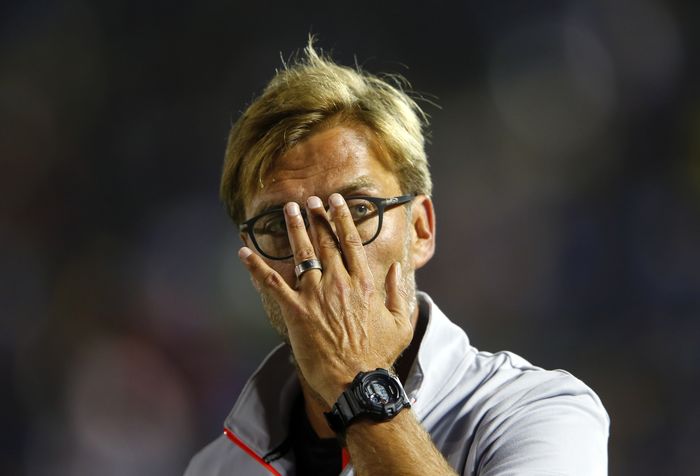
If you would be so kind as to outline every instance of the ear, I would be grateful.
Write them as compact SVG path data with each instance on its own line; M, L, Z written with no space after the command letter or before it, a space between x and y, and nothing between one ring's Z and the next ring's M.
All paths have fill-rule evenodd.
M412 251L414 269L418 269L424 266L433 256L435 249L435 215L432 201L429 196L422 195L418 195L414 200L411 207L413 234L411 247Z

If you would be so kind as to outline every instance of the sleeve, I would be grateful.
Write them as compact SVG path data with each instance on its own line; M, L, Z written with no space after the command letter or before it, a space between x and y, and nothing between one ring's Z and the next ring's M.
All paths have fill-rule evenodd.
M607 476L607 447L609 418L597 396L577 379L569 377L579 384L553 392L551 388L542 391L534 390L516 402L510 401L510 408L502 408L480 428L475 443L481 447L477 475L482 476L540 475L595 476Z

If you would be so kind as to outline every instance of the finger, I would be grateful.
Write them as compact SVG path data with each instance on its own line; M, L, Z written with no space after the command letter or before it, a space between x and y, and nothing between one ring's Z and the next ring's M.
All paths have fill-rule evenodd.
M355 275L363 275L367 273L368 267L368 262L361 239L346 203L343 197L339 193L335 193L330 196L329 200L331 207L331 215L336 227L336 231L345 259L349 273Z
M335 268L339 268L346 269L343 265L339 242L334 232L330 223L321 199L315 196L312 196L307 199L307 208L310 224L311 238L317 252L319 258L323 264L325 270L330 271Z
M316 259L316 253L307 232L305 223L300 211L299 205L294 202L290 202L285 205L284 210L288 236L292 251L295 265L307 260ZM299 282L317 281L321 279L321 270L317 269L310 269L299 276Z
M243 247L239 251L239 257L250 273L256 286L259 290L263 288L268 291L272 295L274 299L280 303L291 303L295 302L296 294L287 284L281 275L267 265L261 257L252 252L251 248Z
M385 283L386 297L385 307L396 317L402 319L406 319L408 316L408 305L407 298L401 291L401 267L399 262L395 262L392 266L387 274Z
M409 303L408 298L405 294L405 289L401 285L401 267L399 262L395 262L390 269L385 282L386 296L385 305L394 317L394 321L396 326L396 337L401 344L407 347L410 343L413 335L413 330L412 319L409 313Z

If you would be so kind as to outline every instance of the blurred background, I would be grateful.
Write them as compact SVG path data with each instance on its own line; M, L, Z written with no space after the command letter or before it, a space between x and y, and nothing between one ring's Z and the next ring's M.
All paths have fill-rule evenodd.
M360 63L368 71L404 74L415 89L441 107L423 103L433 122L429 155L434 176L438 226L438 255L418 276L418 282L484 351L511 350L546 368L565 368L596 389L611 416L610 473L617 475L698 474L700 466L700 401L697 397L700 368L700 9L697 2L641 0L450 2L358 2L336 7L330 2L62 1L4 1L0 9L0 234L1 474L6 475L180 475L193 453L221 433L223 421L247 377L277 341L237 256L238 237L216 196L228 128L286 58L304 45L309 31L342 64Z

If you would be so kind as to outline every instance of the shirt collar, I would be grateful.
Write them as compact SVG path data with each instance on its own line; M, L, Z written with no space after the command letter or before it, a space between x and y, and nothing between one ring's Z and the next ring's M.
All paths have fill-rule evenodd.
M461 373L457 371L466 367L474 357L475 351L471 346L467 335L461 328L449 320L445 315L426 293L418 291L417 297L421 313L425 313L428 318L428 324L418 352L417 358L412 367L405 385L406 392L412 402L414 411L420 420L437 405L439 401L455 387L461 378Z
M275 452L285 447L292 406L300 391L296 369L292 362L289 347L285 344L280 344L266 358L250 378L225 421L225 426L262 458L275 459ZM416 357L404 386L418 419L422 420L455 386L462 375L457 370L474 358L474 350L470 346L468 337L461 328L450 321L426 293L417 292L419 311L429 320Z

